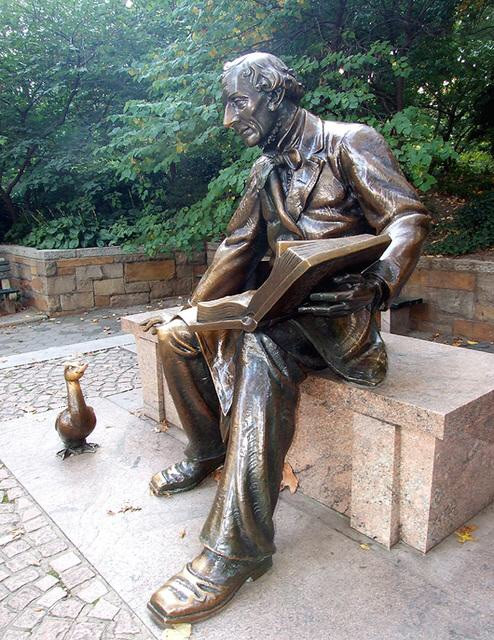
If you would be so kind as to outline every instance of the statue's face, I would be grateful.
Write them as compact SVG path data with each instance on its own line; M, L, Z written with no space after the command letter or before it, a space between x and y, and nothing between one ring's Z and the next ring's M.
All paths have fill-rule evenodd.
M223 82L223 102L225 106L224 123L225 127L231 128L242 137L245 144L249 147L261 144L265 141L276 122L278 117L277 109L270 109L270 96L262 92L257 91L248 78L244 77L240 70L232 70L225 78Z

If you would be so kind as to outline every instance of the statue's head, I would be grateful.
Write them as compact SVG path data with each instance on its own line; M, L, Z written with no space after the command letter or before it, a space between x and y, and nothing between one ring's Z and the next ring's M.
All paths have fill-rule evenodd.
M242 138L247 146L251 147L256 145L265 146L276 128L281 114L284 108L297 105L304 92L303 87L292 71L276 56L266 53L257 52L245 55L225 64L222 76L223 100L225 106L224 125L233 128Z
M79 380L84 374L88 366L88 364L81 361L76 360L64 363L64 376L66 381L74 382Z

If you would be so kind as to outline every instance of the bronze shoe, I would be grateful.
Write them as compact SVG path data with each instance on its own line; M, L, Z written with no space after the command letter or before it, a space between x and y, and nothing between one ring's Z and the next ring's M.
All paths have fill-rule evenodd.
M150 482L150 490L157 496L172 494L187 491L193 488L199 484L213 471L222 465L224 461L224 454L222 456L205 460L191 460L185 459L153 475Z
M270 556L256 562L239 561L223 557L205 548L202 553L166 582L152 595L147 606L154 620L161 626L172 624L195 622L209 618L225 607L244 583L249 580L256 580L272 567L272 557Z

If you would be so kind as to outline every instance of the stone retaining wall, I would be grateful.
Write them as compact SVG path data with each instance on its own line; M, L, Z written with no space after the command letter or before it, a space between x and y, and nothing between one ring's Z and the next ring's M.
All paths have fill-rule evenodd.
M411 329L425 331L448 333L478 340L494 341L494 261L487 261L464 258L450 258L422 257L415 271L404 289L403 294L422 298L426 304L410 308Z
M41 250L15 245L0 245L0 255L9 261L11 268L10 280L12 285L21 289L24 303L49 313L57 313L91 309L97 307L116 307L148 303L152 300L165 297L189 294L205 269L205 252L199 252L190 257L178 252L171 256L159 255L153 258L143 254L124 253L120 247L93 248L69 250Z

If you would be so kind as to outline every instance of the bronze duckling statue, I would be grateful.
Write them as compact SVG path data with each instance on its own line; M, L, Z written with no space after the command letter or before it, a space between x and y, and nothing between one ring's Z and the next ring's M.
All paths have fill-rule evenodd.
M71 455L76 455L88 452L94 452L99 445L86 442L86 438L92 433L96 424L96 417L92 407L87 406L79 382L88 367L87 363L75 361L64 364L64 377L66 382L68 401L68 408L61 412L56 419L55 428L66 447L56 454L64 459Z

